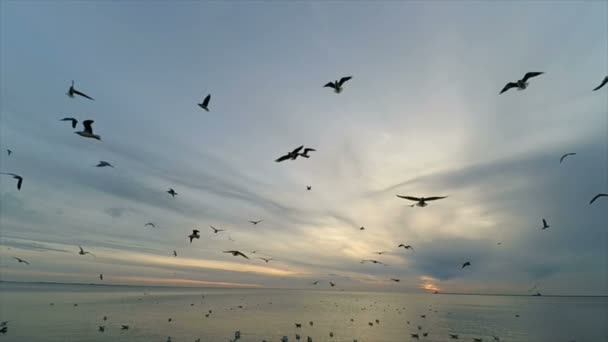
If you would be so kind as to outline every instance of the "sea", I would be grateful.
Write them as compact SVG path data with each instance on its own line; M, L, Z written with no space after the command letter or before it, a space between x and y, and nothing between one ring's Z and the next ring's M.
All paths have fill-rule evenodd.
M226 342L235 340L235 332L240 331L239 341L281 341L284 335L288 341L328 341L332 342L353 341L363 342L442 341L472 341L476 338L492 342L495 335L500 341L517 342L597 342L608 341L608 297L522 296L391 293L261 289L183 288L0 282L0 321L7 321L7 332L0 335L0 341L31 342L131 341L136 342L195 342L198 338L202 342ZM459 339L453 339L449 334L457 334ZM104 326L104 332L99 332L99 326ZM419 334L418 340L410 334ZM122 325L128 325L129 329L122 329Z

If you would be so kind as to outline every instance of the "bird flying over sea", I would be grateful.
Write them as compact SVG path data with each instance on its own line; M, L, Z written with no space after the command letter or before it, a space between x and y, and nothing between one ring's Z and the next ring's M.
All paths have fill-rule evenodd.
M192 234L188 235L188 237L190 241L191 244L194 238L199 239L200 239L199 230L194 229L192 232Z
M608 197L608 194L604 193L600 193L593 197L589 203L590 205L594 203L598 198L603 197Z
M411 249L413 252L414 248L410 245L407 245L401 244L397 247L403 247L405 249Z
M263 260L267 263L272 260L274 259L272 258L266 258L260 257L259 259Z
M352 79L352 76L346 76L348 77L343 77L339 80L336 80L332 82L328 82L328 83L323 86L325 87L329 87L333 89L336 94L338 94L342 92L344 83L349 80Z
M560 165L566 157L575 155L577 154L573 152L571 153L567 153L561 156L560 161Z
M199 107L208 112L209 110L208 106L210 101L211 95L209 94L204 98L203 102L198 104Z
M232 250L228 251L223 251L223 253L229 253L233 255L234 256L241 256L247 259L250 259L246 255L241 252L237 250Z
M542 219L543 227L540 229L544 230L550 227L547 223L547 222L544 218Z
M302 148L304 148L304 145L302 145L289 152L288 152L284 155L276 159L275 162L281 162L287 160L293 160L297 159L298 156L300 156L300 153L299 153Z
M16 257L12 257L20 263L24 263L28 265L29 265L31 264L27 261L23 259Z
M16 174L10 173L0 173L1 174L12 176L15 179L17 179L17 190L21 190L22 185L23 181L23 178L20 176Z
M103 280L103 274L99 274L99 279L102 280Z
M77 119L69 117L65 118L64 118L59 121L70 121L72 126L72 128L74 128L75 129L77 125L78 121Z
M87 251L86 251L80 246L78 246L80 250L78 254L80 255L84 255L89 254L93 256L94 256L91 252Z
M114 168L114 166L108 162L106 161L99 161L97 165L95 166L98 167L109 167Z
M312 189L312 186L306 186L306 190L309 191Z
M605 86L608 82L608 76L606 76L602 81L600 85L593 89L593 91L596 91L600 89Z
M256 225L262 222L263 222L263 220L259 220L257 221L249 221L247 222L254 224L252 225Z
M82 92L79 91L74 88L74 82L72 79L71 85L69 89L67 94L70 98L74 98L76 94L77 95L78 95L91 100L95 100Z
M216 235L219 232L225 231L225 229L218 229L213 226L210 225L210 227Z
M471 263L467 261L468 262L463 263L462 267L463 269L468 266L471 266Z
M394 278L389 279L392 280L394 282L400 282L400 279Z
M150 227L154 228L156 227L154 223L150 222L147 223L143 226L152 226Z
M93 133L93 131L92 124L95 122L92 120L86 120L82 122L84 127L83 130L78 132L74 132L74 133L86 138L91 138L99 140L101 140L100 136Z
M400 198L405 199L418 202L411 206L413 206L424 207L428 205L426 202L431 201L447 198L449 196L444 196L426 197L428 198L422 197L405 196L399 195L395 195Z
M368 262L376 264L381 264L386 266L386 264L382 262L375 260L369 259L368 259L361 260L361 263L365 263Z
M169 188L170 189L166 192L169 193L173 198L177 195L179 194L174 190L175 189Z
M521 80L516 81L507 83L500 93L501 94L507 91L512 88L516 88L519 90L523 90L527 88L528 84L528 82L527 82L530 78L538 76L543 74L545 72L527 72Z
M177 257L177 253L175 249L173 252L174 257Z

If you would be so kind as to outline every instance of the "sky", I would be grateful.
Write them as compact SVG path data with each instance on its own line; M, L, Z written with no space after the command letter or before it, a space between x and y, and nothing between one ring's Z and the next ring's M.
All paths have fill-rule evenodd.
M425 291L528 294L534 285L544 294L608 295L608 201L588 202L597 192L608 192L608 88L592 91L608 73L608 3L604 2L298 2L130 2L2 1L0 13L0 171L16 173L25 178L20 192L10 176L0 176L0 280L149 285L330 289L420 292ZM92 119L101 141L79 137L63 118ZM543 71L524 91L499 92L507 82L518 80L528 71ZM278 163L274 159L300 145L315 148L310 158ZM394 195L449 196L422 209ZM322 85L344 76L353 76L339 95ZM96 101L65 96L71 82ZM208 114L197 106L209 92L212 96ZM221 252L235 249L246 253L249 260ZM186 235L199 228L201 238L190 243ZM115 168L94 168L100 159L112 163ZM377 259L388 265L360 264L361 259ZM414 251L396 248L402 243L414 246ZM228 230L214 235L209 225ZM13 255L30 261L30 266L15 261ZM78 255L79 245L94 255ZM542 231L542 218L546 218L551 228ZM577 152L559 164L561 154ZM171 187L179 194L174 198L165 192ZM256 257L274 257L269 264ZM248 220L264 220L255 227Z

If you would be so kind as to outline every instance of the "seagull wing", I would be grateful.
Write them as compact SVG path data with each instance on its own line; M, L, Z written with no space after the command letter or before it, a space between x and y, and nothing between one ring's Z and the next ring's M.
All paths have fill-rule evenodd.
M207 95L203 101L202 105L205 107L208 107L208 105L210 101L211 95L209 95L211 94Z
M292 154L296 154L300 152L299 151L305 146L302 145L298 147L291 152Z
M576 155L576 153L567 153L563 155L560 159L560 163L562 163L563 160L567 157L572 155Z
M542 218L543 226L546 227L548 226L546 221L543 217L543 220Z
M335 86L334 82L330 82L325 85L323 86L325 87L329 87L335 89L336 89L336 84Z
M506 84L499 94L501 94L509 90L509 89L517 87L517 83L513 82L510 82Z
M599 193L601 194L598 194L594 197L593 198L590 202L589 204L593 204L595 200L596 200L601 197L608 197L608 194L603 193Z
M275 160L275 162L281 162L286 160L291 159L291 154L288 154L284 155Z
M596 91L600 89L608 83L608 76L606 76L603 80L601 84L597 87L592 90L595 91Z
M236 254L241 256L247 259L249 259L249 257L248 257L243 253L239 251L236 251Z
M18 180L17 185L17 189L20 190L21 190L22 185L23 181L23 178L20 176L14 176L14 178L16 178Z
M525 82L529 79L533 77L535 77L544 74L544 72L529 72L525 74L522 80L524 82Z
M64 118L59 121L70 121L73 128L76 128L78 121L77 119L73 118Z
M353 78L351 77L353 76L349 76L347 77L343 77L339 80L338 85L341 86L347 81Z
M425 201L430 201L442 199L449 197L447 196L434 196L436 197L432 197L424 198Z
M94 120L85 120L84 122L83 120L84 131L91 134L93 133L92 125L94 122Z
M397 197L410 200L413 201L420 201L420 198L415 197L411 196L406 196L396 195Z
M94 99L87 95L77 90L73 89L73 93L81 96L91 100L95 100Z
M306 154L309 152L313 152L317 150L313 148L305 148L303 153Z

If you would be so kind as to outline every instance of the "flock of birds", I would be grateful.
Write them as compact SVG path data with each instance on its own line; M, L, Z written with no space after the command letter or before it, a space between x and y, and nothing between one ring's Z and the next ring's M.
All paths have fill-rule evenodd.
M299 158L311 158L310 152L316 152L316 149L301 145L276 159L275 162L295 161ZM511 89L524 90L529 86L529 79L545 74L542 72L528 72L519 80L507 83L499 94L503 94ZM414 202L409 207L427 207L430 202L445 199L449 196L420 197L405 195L395 195L399 198ZM84 138L93 139L101 141L101 136L94 133L93 127L94 121L89 119L82 121L82 130L74 133ZM325 84L324 87L331 88L336 94L340 94L344 89L345 83L353 78L348 76ZM93 101L94 99L83 92L76 89L73 80L68 90L67 95L72 98L78 96ZM0 172L0 174L10 176L17 180L16 186L17 190L22 190L24 178L14 173ZM208 94L198 106L203 110L210 111L211 94ZM222 252L233 256L250 259L246 254L238 250L228 250ZM194 229L187 237L191 243L196 239L201 239L200 230ZM78 119L71 117L61 118L60 121L69 122L72 128L76 130ZM369 263L387 266L384 262L373 259L363 259L360 263ZM602 197L608 197L608 193L599 193L592 198L589 204L593 204L598 199ZM95 166L101 168L105 167L114 168L112 164L106 161L101 161ZM428 333L412 333L411 338L416 339L428 336ZM608 75L602 81L593 91L603 88L608 82ZM170 187L166 192L175 199L179 193ZM0 326L0 333L6 333L8 329L7 322L3 322ZM90 252L85 250L79 245L79 255L87 255L95 256ZM567 157L577 155L573 151L565 154L559 160L561 164ZM399 244L397 248L403 248L407 250L415 250L411 245ZM15 261L27 265L31 264L22 258L14 256ZM225 229L220 229L210 226L211 231L215 234L226 231ZM541 230L551 227L543 217ZM265 263L272 261L273 257L258 257ZM462 269L471 266L471 262L467 261L460 265ZM238 330L231 341L236 341L240 339L240 333ZM263 220L252 220L248 222L257 226ZM153 222L148 222L144 226L153 228L157 227ZM458 334L449 334L450 339L459 339ZM14 155L12 149L6 149L8 156ZM311 285L318 285L322 280L315 280ZM332 281L328 281L331 288L337 285ZM99 326L99 332L105 331L105 326ZM125 330L129 329L129 325L123 325L121 329ZM399 278L390 278L390 281L399 282ZM482 342L482 338L474 338L475 342ZM177 257L177 251L173 249L173 256ZM309 191L313 188L309 185L305 189ZM99 279L103 281L103 274L99 274ZM289 339L285 336L281 341L285 342ZM383 255L386 251L382 251L375 254ZM499 341L498 337L494 336L493 341ZM306 341L311 342L312 340L309 336ZM360 227L360 230L364 231L366 227ZM295 339L299 340L301 336L297 335ZM334 337L332 332L329 337ZM172 341L169 336L168 342Z

